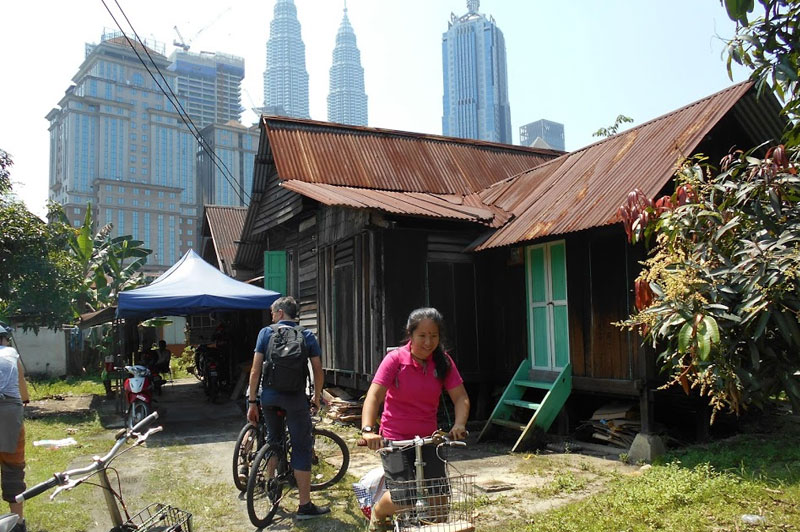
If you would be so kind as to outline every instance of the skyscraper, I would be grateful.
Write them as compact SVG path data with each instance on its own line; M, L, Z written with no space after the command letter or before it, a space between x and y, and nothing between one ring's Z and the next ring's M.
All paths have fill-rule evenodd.
M270 34L266 47L266 68L264 74L264 105L266 109L282 110L286 116L298 118L309 118L309 78L305 64L305 47L301 37L301 28L297 16L297 11L293 0L277 0L274 9L274 17L270 24Z
M60 103L47 116L50 126L50 182L49 199L62 204L71 223L77 226L83 221L88 203L92 203L95 219L101 224L114 223L113 235L132 235L155 252L148 259L148 270L164 270L195 244L194 230L198 213L195 172L197 144L170 102L153 80L124 36L114 32L104 33L99 44L87 44L85 58ZM168 70L169 62L164 55L164 44L146 41L144 45L134 44L136 50L163 85L154 67L160 70L169 86L175 91L176 75Z
M479 13L480 0L467 0L468 13L458 18L453 13L447 30L443 35L442 49L444 87L442 129L444 135L506 143L512 143L510 112L508 97L506 57L504 38L494 19Z
M356 37L347 15L347 7L345 2L344 14L336 38L336 45L333 52L333 60L330 72L330 80L328 101L328 121L344 124L366 126L368 122L368 107L364 84L364 71L361 65L360 54L356 41Z
M537 139L541 139L552 149L564 151L565 149L564 124L559 123L544 119L539 120L519 127L520 145L527 146L533 146Z
M215 124L205 127L201 132L204 143L217 156L214 160L205 149L198 151L197 172L202 205L237 206L247 206L252 188L254 162L259 140L259 132L258 125L248 127L237 122L231 121L225 124Z
M177 75L177 92L185 109L198 129L214 123L225 123L232 120L239 121L241 117L241 83L244 77L244 58L221 53L211 53L207 52L195 53L177 48L171 55L169 69Z

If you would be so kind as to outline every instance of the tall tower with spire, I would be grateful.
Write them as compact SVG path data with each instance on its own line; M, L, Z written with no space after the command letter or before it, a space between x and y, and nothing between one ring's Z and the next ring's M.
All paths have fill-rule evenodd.
M343 18L337 34L330 74L329 94L327 99L328 107L328 121L344 124L366 126L368 122L368 102L364 84L364 71L361 65L360 52L357 46L355 34L348 18L345 0Z
M309 78L305 62L305 48L301 35L301 29L294 0L277 0L274 9L274 17L270 24L270 34L266 47L266 68L264 74L264 113L300 118L309 118Z
M452 14L442 42L443 68L443 107L442 130L444 135L512 144L511 132L510 105L508 99L507 64L504 38L493 17L479 13L480 0L467 0L467 14L459 17Z

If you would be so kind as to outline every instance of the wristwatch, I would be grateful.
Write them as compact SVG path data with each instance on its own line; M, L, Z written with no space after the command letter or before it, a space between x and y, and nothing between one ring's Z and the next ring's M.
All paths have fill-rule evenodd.
M362 434L367 433L373 433L375 432L375 428L372 426L368 425L361 428L361 432Z

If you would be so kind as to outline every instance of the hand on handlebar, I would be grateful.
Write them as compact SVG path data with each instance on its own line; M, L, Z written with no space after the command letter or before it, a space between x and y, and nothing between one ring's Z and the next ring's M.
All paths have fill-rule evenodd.
M380 434L374 433L362 433L362 439L366 442L366 446L371 450L375 451L379 450L384 447L385 442Z
M462 440L468 436L468 432L463 424L454 424L448 434L448 436L454 440Z

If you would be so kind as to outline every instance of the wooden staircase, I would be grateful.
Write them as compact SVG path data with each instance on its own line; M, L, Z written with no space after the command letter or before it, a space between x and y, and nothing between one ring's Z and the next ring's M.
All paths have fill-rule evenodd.
M511 451L522 450L527 440L531 439L535 428L547 431L560 412L571 392L571 364L567 364L560 373L549 373L549 377L541 372L531 371L530 360L526 358L521 364L498 402L477 441L482 440L495 425L520 431L521 433ZM547 390L540 404L522 399L528 389ZM521 415L516 417L530 418L526 424L513 420L514 414L521 411Z

